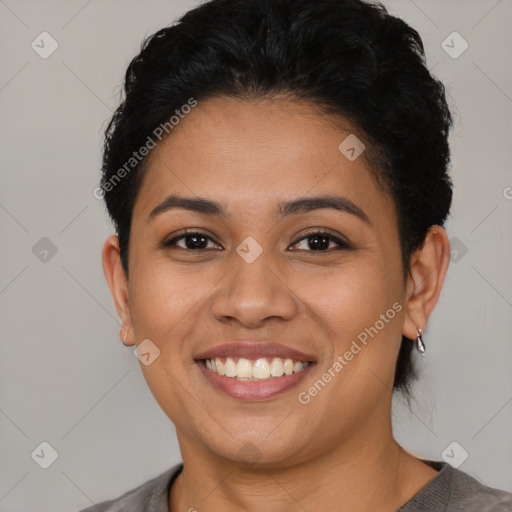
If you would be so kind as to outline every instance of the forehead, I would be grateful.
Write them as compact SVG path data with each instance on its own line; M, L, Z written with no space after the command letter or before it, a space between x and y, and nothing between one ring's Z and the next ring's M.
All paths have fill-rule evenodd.
M285 99L245 100L222 98L213 98L201 102L175 126L171 134L156 146L150 154L145 178L135 206L134 216L148 216L152 209L173 192L183 195L207 197L226 205L226 211L238 213L264 207L275 211L276 204L299 197L331 194L344 195L367 210L368 215L382 214L382 208L393 208L388 197L377 187L370 173L365 151L357 158L346 158L354 153L344 153L347 139L352 147L363 139L349 124L324 113L317 107L308 103L299 103ZM355 146L355 150L359 152L363 146Z

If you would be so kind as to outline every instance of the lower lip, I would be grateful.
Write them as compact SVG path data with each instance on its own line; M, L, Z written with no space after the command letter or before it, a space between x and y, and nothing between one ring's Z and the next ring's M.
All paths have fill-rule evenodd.
M316 363L310 363L305 369L300 372L273 378L268 380L254 381L240 381L235 378L226 377L207 369L203 361L198 361L197 364L207 379L213 386L234 398L250 401L264 400L281 394L296 386L314 367Z

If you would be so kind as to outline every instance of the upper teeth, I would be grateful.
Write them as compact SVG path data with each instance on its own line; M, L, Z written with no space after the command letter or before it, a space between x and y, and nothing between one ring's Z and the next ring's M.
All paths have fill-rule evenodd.
M272 377L279 377L284 374L288 375L301 371L310 363L275 357L270 362L265 358L259 358L253 361L243 358L239 358L237 362L232 357L227 357L224 363L220 358L206 359L206 367L210 370L224 376L236 378L239 380L255 380L268 379Z

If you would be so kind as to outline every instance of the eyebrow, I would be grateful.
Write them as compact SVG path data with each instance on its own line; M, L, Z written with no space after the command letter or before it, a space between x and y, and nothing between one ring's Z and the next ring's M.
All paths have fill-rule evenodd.
M357 217L368 225L373 225L365 212L353 202L347 198L342 196L322 195L323 196L304 197L279 204L276 213L279 218L291 215L310 212L315 210L328 208L347 213ZM217 202L203 198L192 198L173 194L168 196L165 200L154 208L149 215L149 221L159 215L172 209L183 209L201 214L228 218L228 215L221 205Z

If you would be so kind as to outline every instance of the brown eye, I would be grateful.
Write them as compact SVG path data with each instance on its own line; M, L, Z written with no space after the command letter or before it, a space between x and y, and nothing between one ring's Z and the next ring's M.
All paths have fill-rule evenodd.
M306 250L318 252L327 252L332 242L340 249L350 249L351 247L345 242L325 231L315 231L308 234L293 244L293 246L302 243L306 246L296 250Z
M162 247L164 248L177 247L181 249L194 251L211 248L213 247L208 247L208 242L211 242L217 245L209 236L204 233L196 231L187 231L178 236L174 237L171 239L163 242ZM184 241L183 245L179 245L177 244L182 241Z

